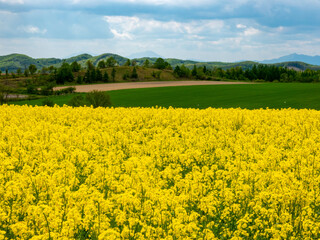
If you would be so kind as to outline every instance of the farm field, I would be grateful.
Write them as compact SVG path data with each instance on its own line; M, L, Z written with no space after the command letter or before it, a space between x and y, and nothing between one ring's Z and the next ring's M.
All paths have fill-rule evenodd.
M268 83L264 84L230 85L187 86L134 89L111 91L109 93L114 107L147 107L158 106L167 107L198 108L203 109L208 107L221 108L237 108L237 107L250 109L269 108L274 108L278 109L285 108L293 108L300 109L307 108L320 110L320 84L286 83ZM55 96L50 98L55 103L61 106L69 101L75 95L67 95L65 96ZM33 105L42 105L42 99L27 101L18 101L13 103L20 105L28 104Z
M0 239L320 239L320 233L320 162L320 112L315 110L298 110L288 109L278 110L204 109L122 108L56 107L4 106L0 107L0 157L2 161L0 168Z

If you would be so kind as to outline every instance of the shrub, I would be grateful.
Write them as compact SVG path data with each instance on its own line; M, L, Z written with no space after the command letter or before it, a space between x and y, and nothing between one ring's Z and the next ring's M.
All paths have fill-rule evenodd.
M92 91L86 94L86 98L87 102L95 108L98 107L106 107L111 106L111 102L109 94L105 93L107 92L99 91Z
M61 95L74 93L76 89L75 87L66 87L68 88L64 88L59 90L54 91L54 94L57 95Z
M54 103L51 99L47 98L42 101L42 105L45 106L53 107L54 105Z
M66 104L73 107L78 107L86 105L86 102L84 97L80 95L76 96L75 96Z
M94 108L101 107L108 107L112 105L111 102L110 97L106 92L100 91L93 91L88 93L87 93L85 97L84 97L81 95L75 96L69 101L67 105L75 107L85 106L85 105L89 106L93 106Z

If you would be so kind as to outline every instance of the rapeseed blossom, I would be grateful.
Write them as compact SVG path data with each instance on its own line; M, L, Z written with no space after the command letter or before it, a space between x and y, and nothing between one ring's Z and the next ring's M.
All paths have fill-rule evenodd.
M35 107L2 105L0 112L0 239L220 239L320 239L320 111L287 109L277 110L207 109L118 108L62 107Z

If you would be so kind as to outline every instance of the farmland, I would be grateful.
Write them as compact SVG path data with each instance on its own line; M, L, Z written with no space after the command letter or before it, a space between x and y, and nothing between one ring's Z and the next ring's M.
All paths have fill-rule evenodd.
M0 238L15 239L290 239L318 239L320 235L319 213L320 159L320 112L313 110L295 110L291 109L275 110L208 109L116 108L35 107L2 105L0 109L0 156L2 160L0 167Z
M157 106L168 107L199 108L203 109L208 107L223 108L235 108L239 107L248 109L273 108L279 109L284 108L290 108L303 109L303 108L320 110L320 84L286 83L274 83L270 84L227 85L211 86L189 86L169 87L138 89L120 90L108 92L114 107L148 107ZM69 101L75 95L55 96L49 97L53 102L61 106ZM12 103L22 105L26 104L35 105L42 105L42 99L36 99L38 100L18 101Z

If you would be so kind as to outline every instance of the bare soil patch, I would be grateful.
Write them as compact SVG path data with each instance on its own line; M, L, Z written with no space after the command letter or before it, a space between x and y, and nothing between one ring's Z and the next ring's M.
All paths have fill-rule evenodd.
M217 85L240 84L253 84L250 82L236 82L216 81L157 81L153 82L140 82L118 83L97 84L87 85L79 85L73 86L76 88L75 92L89 92L95 90L104 91L108 91L126 89L147 88L160 87L181 86L204 85ZM57 87L53 89L55 90L59 90L67 87Z

